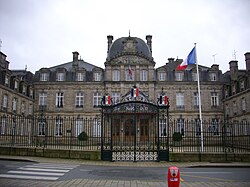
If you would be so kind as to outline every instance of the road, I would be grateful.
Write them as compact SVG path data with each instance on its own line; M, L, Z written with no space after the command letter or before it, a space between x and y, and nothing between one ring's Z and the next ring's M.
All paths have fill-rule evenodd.
M62 163L54 163L30 162L16 161L0 160L0 186L76 186L154 186L166 186L167 182L167 168L163 167L145 167L117 166L97 165L93 165ZM239 168L231 167L194 167L192 168L180 168L181 174L181 186L250 186L250 167L244 167Z

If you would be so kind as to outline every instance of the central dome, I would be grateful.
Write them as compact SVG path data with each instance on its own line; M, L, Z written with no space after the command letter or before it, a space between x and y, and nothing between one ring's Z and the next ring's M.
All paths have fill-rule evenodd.
M130 37L123 37L116 40L112 43L108 52L108 60L114 58L123 54L130 54L132 53L145 56L145 57L150 59L152 58L152 54L150 48L142 39L136 37L132 37L128 36Z

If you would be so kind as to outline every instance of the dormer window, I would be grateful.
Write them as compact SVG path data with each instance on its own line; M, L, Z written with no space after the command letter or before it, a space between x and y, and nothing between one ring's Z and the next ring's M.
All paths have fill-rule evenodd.
M94 75L94 81L100 81L101 80L101 76L100 72L95 72Z
M211 73L209 74L210 78L210 81L217 81L217 77L216 73Z
M8 87L9 83L9 76L7 74L5 77L5 85L7 85Z
M245 81L241 81L240 84L240 90L243 91L245 89L244 82Z
M65 75L64 77L65 74L61 72L60 72L58 73L57 74L57 81L64 81L65 79Z
M48 81L48 73L41 73L40 77L40 81Z
M183 72L177 72L176 71L175 76L176 81L182 81L183 79Z
M16 79L14 82L14 89L17 90L18 88L18 81Z
M192 79L193 81L197 81L197 72L193 72L192 75Z
M77 81L83 81L84 79L84 74L82 72L78 72L77 75Z
M161 81L165 81L166 79L166 73L164 72L159 72L158 77L160 82Z
M22 92L25 96L26 94L26 87L27 86L23 85L23 90Z

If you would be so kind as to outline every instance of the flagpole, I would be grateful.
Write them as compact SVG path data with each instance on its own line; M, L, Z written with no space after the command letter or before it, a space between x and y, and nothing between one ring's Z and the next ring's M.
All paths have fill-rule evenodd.
M196 61L197 77L198 90L198 94L199 108L199 116L200 120L201 136L201 151L202 153L204 148L203 143L204 143L203 140L203 123L202 119L201 104L201 100L200 87L199 72L198 64L197 55L197 51L196 51L195 51L195 55ZM195 49L196 50L196 43L194 43L195 47Z

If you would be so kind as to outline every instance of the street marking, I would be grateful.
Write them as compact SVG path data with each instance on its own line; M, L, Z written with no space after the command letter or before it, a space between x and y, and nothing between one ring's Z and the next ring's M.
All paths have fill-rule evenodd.
M181 182L185 182L184 181L181 177L180 180Z
M17 174L30 174L35 175L33 174L40 175L47 175L58 176L62 176L66 173L54 173L42 172L38 172L24 171L9 171L6 173Z
M24 179L28 179L43 180L56 180L59 178L57 177L48 177L40 176L24 175L20 175L4 174L0 174L0 178L11 178Z
M24 170L28 170L37 171L41 171L56 172L64 172L65 173L71 171L69 170L65 170L51 169L36 168L30 168L26 167L28 168L24 167L21 167L17 169Z
M182 176L184 176L196 178L201 178L205 179L216 180L226 182L236 182L234 180L230 180L217 178L210 177L198 176L192 175L182 174Z
M64 167L58 166L45 166L41 165L43 166L37 165L28 165L25 167L36 168L46 168L50 169L51 168L57 168L58 169L59 168L64 169L68 169L68 170L76 168L74 167L66 167L62 166Z

